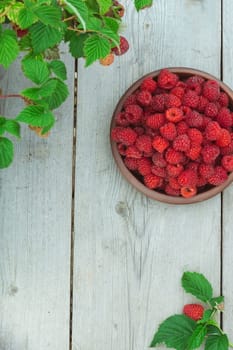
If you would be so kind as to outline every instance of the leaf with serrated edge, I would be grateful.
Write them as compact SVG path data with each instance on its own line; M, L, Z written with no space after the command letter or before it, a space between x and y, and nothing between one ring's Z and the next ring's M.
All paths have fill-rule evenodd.
M57 44L62 40L63 35L62 31L61 31L56 28L51 27L38 22L38 23L34 24L30 29L31 36L33 48L35 53L39 53L44 51L48 48L51 48Z
M153 0L134 0L135 6L137 10L138 11L144 8L149 7L152 5Z
M44 127L51 124L54 120L54 116L53 115L50 111L46 111L44 107L40 106L30 105L23 109L16 118L17 121L23 122L30 125L40 127Z
M33 81L33 82L37 84L41 84L47 80L49 76L49 70L46 62L35 59L27 59L22 61L22 65L23 71L26 77Z
M85 33L85 34L76 35L76 34L73 35L70 40L69 47L71 55L76 58L79 58L84 56L84 44L87 39L88 39L89 35L90 34Z
M56 87L51 95L49 95L46 99L50 109L55 109L59 107L66 99L68 97L69 93L67 86L64 82L59 79L55 78L54 78L50 80L56 82Z
M197 298L205 302L209 301L212 298L213 294L213 290L211 285L207 279L202 274L194 272L185 272L182 277L182 285L185 290L187 293L191 293L193 295Z
M219 335L209 335L207 338L205 345L205 350L228 350L229 346L229 343L228 338L226 334L223 334Z
M24 8L24 7L23 3L19 2L18 3L12 4L12 5L9 9L8 14L7 12L7 16L10 20L12 22L18 25L19 25L18 19L19 15L19 11L23 8Z
M12 162L14 157L14 147L12 141L7 138L3 137L0 137L0 169L8 167Z
M86 59L86 66L88 66L98 59L106 57L110 52L111 47L109 41L106 39L102 38L97 35L93 35L86 40L84 46L84 52Z
M186 350L188 343L190 338L193 333L196 326L196 322L190 318L184 315L175 315L168 318L161 324L152 341L150 347L155 347L159 344L164 344L168 347L174 348L178 350Z
M112 0L97 0L100 10L100 14L104 15L105 14L106 14L112 5Z
M18 18L18 23L21 29L26 29L30 27L37 19L35 15L33 14L32 10L24 7L19 11Z
M20 124L17 122L13 120L6 120L4 125L5 129L5 131L18 138L20 138Z
M203 315L202 319L197 322L199 323L206 323L211 317L213 313L213 310L211 309L207 309L209 310L205 310Z
M199 348L203 342L207 333L207 330L206 325L200 325L202 324L198 325L197 326L194 331L189 340L188 344L188 348L189 350L193 350Z
M19 47L17 41L15 32L12 30L6 30L2 32L0 32L0 64L1 64L6 68L8 68L11 63L15 60L18 55L19 51Z
M34 10L34 14L38 17L40 21L46 25L49 25L53 27L59 27L61 22L62 17L62 13L60 8L58 7L50 7L45 5L45 6L36 7Z
M54 60L49 63L49 67L53 72L56 76L63 80L66 80L67 78L66 66L65 65L62 61L56 60Z

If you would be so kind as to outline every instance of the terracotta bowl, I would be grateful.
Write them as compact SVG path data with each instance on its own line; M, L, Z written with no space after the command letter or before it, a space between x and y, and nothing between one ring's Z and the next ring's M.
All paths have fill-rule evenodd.
M163 202L173 204L188 204L200 202L208 199L218 194L226 188L233 180L233 172L228 175L228 178L225 182L218 186L210 187L206 188L201 192L190 198L185 198L181 197L171 196L161 192L147 188L125 165L121 156L118 151L116 142L115 142L110 139L113 156L118 166L120 171L130 184L149 198ZM198 75L206 79L212 79L216 80L219 84L221 88L229 97L230 102L229 107L233 110L233 91L225 84L221 81L215 77L205 72L189 68L178 67L176 68L167 68L172 72L176 73L181 79L185 79L192 75ZM146 75L141 78L134 83L124 94L120 99L113 113L110 130L111 133L112 128L116 126L115 119L116 116L122 109L125 99L130 95L136 90L138 89L142 81L147 77L157 77L160 71L161 70L157 70Z

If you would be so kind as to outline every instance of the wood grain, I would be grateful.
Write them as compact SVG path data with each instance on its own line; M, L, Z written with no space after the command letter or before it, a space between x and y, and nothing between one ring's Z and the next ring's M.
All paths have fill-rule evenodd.
M76 171L74 270L73 309L73 350L107 349L112 350L146 350L159 323L172 313L181 312L184 301L193 301L192 296L184 296L180 286L180 280L183 270L201 271L212 281L216 293L219 293L220 273L221 205L220 196L199 204L184 206L172 206L150 200L134 190L121 176L112 159L109 142L109 129L112 112L119 98L130 85L142 75L165 66L184 66L198 68L220 77L221 17L221 9L219 0L194 1L190 0L157 0L151 9L136 13L131 0L126 2L126 28L124 32L130 43L130 51L120 58L116 58L114 65L108 68L96 64L87 70L83 66L83 61L79 62L78 116Z
M43 140L34 135L26 126L22 128L22 141L15 141L15 159L13 165L0 173L0 202L1 224L0 244L1 248L0 261L0 350L69 350L70 259L71 211L72 183L73 110L73 96L74 62L68 55L65 48L62 48L62 57L67 62L70 91L70 96L63 106L55 111L57 123L48 140ZM30 84L21 76L18 62L12 66L1 85L4 91L16 92ZM19 113L20 103L15 100L10 100L1 106L1 113L13 117Z

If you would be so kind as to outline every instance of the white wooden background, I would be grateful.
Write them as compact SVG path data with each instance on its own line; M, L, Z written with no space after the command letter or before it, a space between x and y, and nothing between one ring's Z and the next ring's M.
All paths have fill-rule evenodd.
M233 312L232 251L232 213L233 191L231 186L223 194L202 203L187 206L169 205L147 199L131 187L122 177L112 159L109 142L109 129L112 112L119 98L132 83L146 73L167 66L183 66L201 69L223 79L229 86L233 87L233 0L155 0L151 9L136 13L132 0L125 1L126 10L124 35L130 41L130 50L110 67L102 67L98 63L86 69L81 59L78 66L78 101L77 116L73 114L74 64L68 54L64 53L69 71L70 98L57 112L57 125L48 140L38 139L24 127L22 141L16 143L16 156L13 166L0 172L0 329L0 350L146 350L158 325L168 315L181 311L184 303L194 299L184 294L179 284L184 270L201 271L212 281L216 295L222 290L226 297L226 311L223 324L233 340L232 316ZM27 84L20 75L16 63L4 79L4 89L13 92ZM14 116L20 106L12 100L1 107L1 112ZM72 183L75 183L74 214L74 232L72 232ZM77 123L77 142L73 149L73 135L74 117ZM72 154L76 154L75 163L72 162Z

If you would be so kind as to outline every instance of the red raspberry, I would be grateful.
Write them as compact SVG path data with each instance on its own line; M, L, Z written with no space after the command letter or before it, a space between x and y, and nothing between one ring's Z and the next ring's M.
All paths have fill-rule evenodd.
M172 108L170 108L166 110L166 118L170 121L174 123L176 123L182 120L183 118L183 113L181 109L174 107Z
M203 85L203 93L202 93L204 97L206 97L209 101L213 102L218 100L220 96L220 91L219 84L214 80L207 80Z
M146 120L146 125L151 128L154 129L159 129L164 123L165 125L165 118L164 114L159 113L155 113L155 114L148 116Z
M201 152L203 160L206 164L209 164L214 163L215 159L219 156L220 152L220 150L218 146L214 145L207 145L205 146L204 146Z
M168 140L174 140L175 136L176 138L177 133L175 125L172 123L171 122L164 124L160 129L160 134L165 138Z
M169 146L169 142L167 140L160 136L157 136L153 139L152 144L153 148L157 151L161 153L163 153L165 149Z
M137 94L131 94L133 95L129 95L124 102L123 107L125 108L129 105L135 105L137 102Z
M127 155L126 154L127 146L122 144L123 143L119 143L118 145L117 143L117 148L119 153L123 156Z
M125 108L127 118L130 123L135 124L139 123L142 117L143 111L141 107L137 105L130 105Z
M207 140L213 141L218 139L221 133L221 129L222 130L218 123L219 122L212 121L208 123L205 130L205 135Z
M224 107L228 107L229 103L229 99L228 95L224 92L220 92L220 94L218 100L219 104Z
M184 89L185 91L186 87L186 83L183 81L178 81L176 85L176 87L180 87Z
M172 164L168 164L167 167L167 173L169 177L169 179L175 177L173 178L178 178L176 177L180 175L179 174L184 170L184 168L182 164L175 164L177 165Z
M157 84L155 80L151 77L148 77L144 79L141 84L140 87L141 90L145 90L151 92L149 93L153 93L156 90Z
M224 107L222 107L219 111L216 119L221 127L226 128L231 127L232 125L232 119L231 112L228 108Z
M176 177L170 177L169 180L169 184L173 189L178 190L180 189L180 186L178 182Z
M184 95L185 91L185 89L183 87L177 86L175 87L171 90L171 94L175 95L176 96L177 96L181 101Z
M183 313L190 318L196 321L200 320L203 316L204 310L203 306L198 304L186 304L183 309Z
M189 90L184 94L183 98L182 103L183 101L183 105L188 107L195 108L198 106L199 102L199 96L196 94L197 93L191 90Z
M200 76L196 75L194 75L190 77L186 80L187 87L188 86L192 84L198 84L202 85L205 81L205 79Z
M205 130L205 129L209 122L213 121L212 120L211 118L207 117L204 115L203 118L203 123L201 128L199 129L204 130Z
M206 186L208 182L207 181L206 179L200 176L198 176L197 183L197 187L201 187Z
M113 141L120 142L125 145L132 145L136 141L137 135L135 131L129 127L124 128L118 127L116 127L112 129L111 136L113 140Z
M171 72L167 69L162 69L164 70L161 70L158 76L157 82L158 80L158 86L164 89L171 89L176 86L177 83L179 79L177 75Z
M135 144L138 149L142 152L150 153L152 150L152 140L150 136L148 135L140 135L142 136L138 136L138 137Z
M222 166L216 166L214 170L214 174L209 177L208 182L212 185L217 186L221 184L226 181L228 177L227 172Z
M142 119L142 123L146 123L145 122L148 116L154 114L154 110L150 104L149 106L145 106L143 107L144 113Z
M135 145L132 145L128 146L128 147L125 154L127 156L125 157L140 159L142 156L142 154Z
M152 162L159 167L166 167L167 163L165 159L164 159L162 154L160 153L154 153L152 157Z
M231 141L229 145L225 147L221 147L221 151L220 149L222 155L229 155L233 153L233 141Z
M174 196L178 196L180 195L180 191L179 189L175 189L173 188L168 184L166 185L164 190L167 195Z
M223 167L226 171L232 172L233 170L233 155L227 155L223 157L221 161L221 163Z
M185 106L181 106L181 108L185 117L189 114L190 114L191 111L192 113L192 109L189 107Z
M163 178L166 177L166 169L164 168L159 167L155 165L152 165L151 170L151 171L153 174Z
M220 135L217 140L216 143L219 147L224 147L228 146L231 142L231 135L229 131L225 129L221 129L221 131Z
M198 172L199 164L199 163L195 161L192 161L188 163L187 162L186 169L190 169L196 172L196 173Z
M205 115L211 118L213 118L217 116L218 112L218 108L215 103L211 102L208 102L205 108L205 112L204 110Z
M122 36L120 36L120 39L119 48L117 47L112 48L112 52L116 55L118 55L116 56L122 55L127 52L129 48L129 44L126 38Z
M151 106L154 111L157 112L164 112L165 108L165 103L166 95L164 94L157 94L159 95L154 95L152 98Z
M138 159L134 158L130 158L126 157L124 160L124 162L127 168L132 171L136 171L138 167Z
M186 186L185 187L181 187L180 192L182 197L186 198L190 198L194 196L194 194L195 196L197 192L197 188L196 187Z
M159 135L159 130L157 129L153 129L149 127L146 126L145 130L145 134L151 136L151 137L155 137L155 136Z
M180 175L178 177L178 182L182 187L184 186L188 186L195 187L197 182L197 173L191 169L187 169L183 171L182 171Z
M204 112L206 107L206 106L209 102L207 98L202 96L199 96L199 102L197 107L196 107L199 112Z
M140 91L137 95L137 102L142 106L146 106L150 105L150 104L152 100L152 96L150 92L146 90L144 90Z
M201 146L198 144L194 144L196 143L192 144L191 143L190 149L185 153L188 158L192 160L197 160L199 158L201 151Z
M150 159L144 157L138 160L138 172L142 175L144 176L149 174L151 173L151 169L152 163Z
M128 126L129 124L129 120L128 122L127 116L125 112L119 112L116 117L116 124L119 126Z
M185 152L189 150L190 148L190 140L186 133L181 135L179 135L174 139L173 144L173 148L177 151L183 151Z
M176 126L177 134L179 135L187 133L189 128L186 122L185 121L181 121L177 123Z
M135 128L134 126L134 131L138 134L136 135L140 135L139 136L144 134L145 131L143 127L137 126Z
M177 108L181 106L181 100L176 96L171 94L167 94L165 100L165 107L168 108L177 107Z
M191 77L186 80L187 89L196 92L197 95L200 95L202 90L202 87L200 81L199 83L195 77Z
M187 130L187 134L191 142L191 143L195 144L199 144L199 145L201 144L203 140L203 136L201 132L197 129L196 128L192 128Z
M165 157L166 161L170 164L174 164L183 163L185 161L185 157L183 153L179 151L174 150L173 148L169 148L166 152Z
M144 182L146 186L147 187L151 189L155 189L155 188L159 187L159 186L161 183L160 177L157 176L153 174L149 174L144 176Z
M201 128L203 123L203 116L198 112L194 110L190 112L187 116L185 120L186 122L190 127Z

